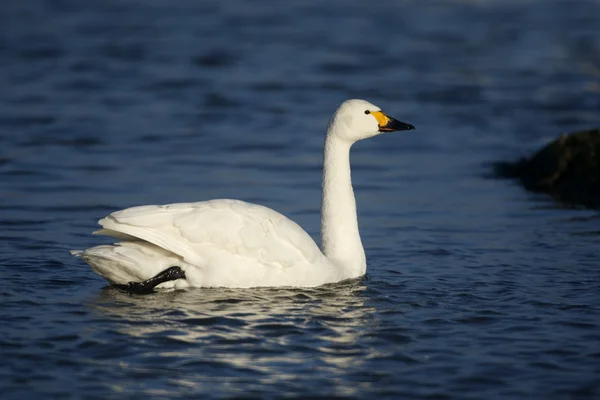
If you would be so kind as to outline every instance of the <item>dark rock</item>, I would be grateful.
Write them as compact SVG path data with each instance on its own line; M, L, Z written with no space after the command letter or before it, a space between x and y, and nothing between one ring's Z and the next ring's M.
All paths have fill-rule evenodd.
M513 163L505 162L495 164L495 171L498 176L510 178L518 178L527 190L549 193L561 202L593 208L600 208L600 128L561 136L540 150L532 156Z

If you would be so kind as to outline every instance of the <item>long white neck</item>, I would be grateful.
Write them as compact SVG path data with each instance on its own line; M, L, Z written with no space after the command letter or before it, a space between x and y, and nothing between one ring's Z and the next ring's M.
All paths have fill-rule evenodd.
M351 181L350 158L350 150L352 143L328 133L325 143L323 171L323 184L321 219L321 236L323 251L326 257L336 265L348 271L349 277L357 277L363 275L366 271L366 259L359 232L355 199Z

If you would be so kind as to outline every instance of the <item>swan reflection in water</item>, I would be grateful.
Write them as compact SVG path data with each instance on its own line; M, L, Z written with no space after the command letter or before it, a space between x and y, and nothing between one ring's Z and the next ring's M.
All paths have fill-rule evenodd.
M136 339L132 343L138 350L120 364L123 369L144 369L161 368L157 373L164 374L164 369L175 368L183 373L176 376L180 385L187 385L223 379L230 382L244 376L258 384L288 380L303 371L325 371L342 374L372 358L381 356L363 337L371 337L377 325L375 308L369 305L368 289L363 279L359 279L308 289L278 288L246 289L215 289L164 291L148 296L134 296L111 287L104 288L91 304L96 313L114 323L116 333ZM344 388L346 394L354 389Z

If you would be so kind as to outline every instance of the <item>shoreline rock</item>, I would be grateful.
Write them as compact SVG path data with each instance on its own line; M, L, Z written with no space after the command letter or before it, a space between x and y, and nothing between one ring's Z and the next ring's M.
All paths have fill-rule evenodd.
M562 135L529 157L523 158L515 162L499 162L494 164L495 175L502 177L518 179L525 188L531 191L549 193L558 201L574 205L580 205L591 208L600 208L600 129L589 130Z

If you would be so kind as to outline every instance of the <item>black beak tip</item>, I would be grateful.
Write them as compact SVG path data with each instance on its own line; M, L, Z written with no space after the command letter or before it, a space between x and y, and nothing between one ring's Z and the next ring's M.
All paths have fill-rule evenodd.
M408 130L413 130L415 129L414 125L406 123L393 119L391 119L389 123L387 125L380 128L380 132L405 131Z

